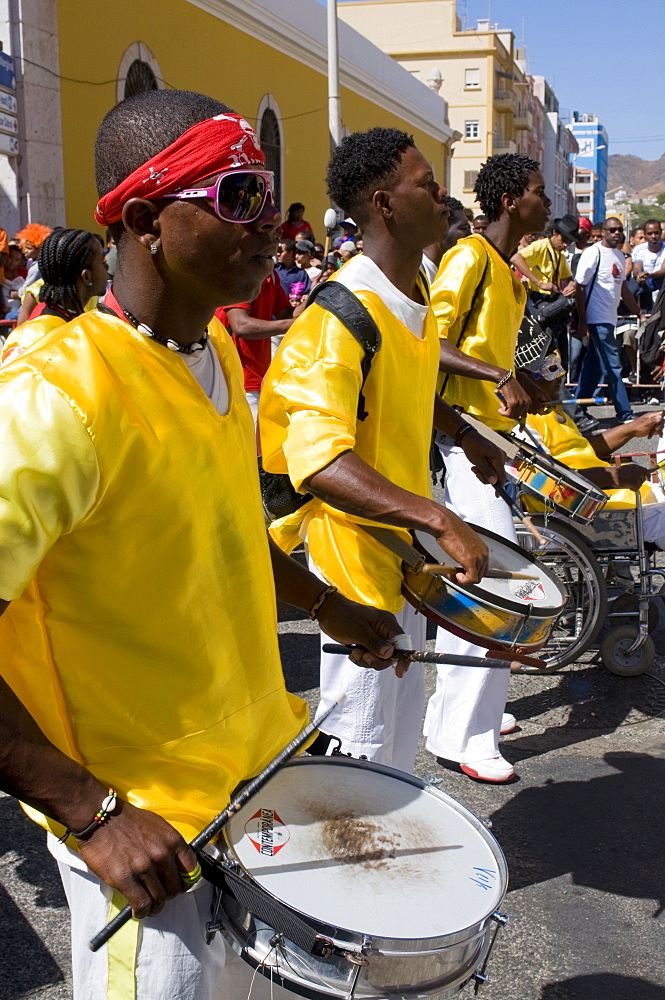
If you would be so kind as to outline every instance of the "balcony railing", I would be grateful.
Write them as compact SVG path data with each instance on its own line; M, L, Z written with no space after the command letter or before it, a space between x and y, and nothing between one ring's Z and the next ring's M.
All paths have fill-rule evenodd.
M531 130L533 127L533 117L531 112L526 108L519 106L515 111L513 118L513 127L518 130Z
M507 152L516 153L516 143L512 140L500 138L494 138L493 143L493 147L495 151Z
M494 94L494 102L497 106L507 110L512 109L514 102L514 96L513 91L505 89L495 89Z

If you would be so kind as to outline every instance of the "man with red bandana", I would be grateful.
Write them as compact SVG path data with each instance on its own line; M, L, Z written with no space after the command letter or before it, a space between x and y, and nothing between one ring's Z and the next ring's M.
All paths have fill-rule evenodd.
M183 895L197 859L187 843L227 804L235 787L259 772L306 723L306 705L285 690L276 637L276 585L278 598L310 612L337 641L360 643L373 666L386 666L399 628L392 615L352 604L269 544L264 530L251 414L244 398L241 367L233 343L213 315L218 306L254 298L271 267L280 217L270 198L272 179L248 122L211 98L182 91L155 91L126 100L108 112L97 137L98 222L110 227L119 250L114 282L103 310L85 314L48 334L0 372L0 642L4 651L0 684L0 788L19 797L35 820L47 828L49 849L57 860L71 909L75 1000L171 998L201 1000L231 992L219 988L225 952L219 936L205 943L213 890L206 882ZM128 900L136 918L95 955L87 948L88 939Z

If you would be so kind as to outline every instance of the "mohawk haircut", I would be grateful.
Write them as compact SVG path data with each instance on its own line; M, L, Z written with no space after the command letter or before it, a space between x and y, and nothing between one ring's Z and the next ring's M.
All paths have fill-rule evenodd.
M502 212L502 198L505 193L517 197L522 196L528 185L530 174L541 169L538 162L524 155L507 153L490 157L481 167L476 180L474 191L483 213L491 222L498 221Z
M329 196L345 213L361 224L367 221L369 213L369 200L375 190L389 187L394 180L403 154L410 147L415 146L413 136L397 129L376 127L364 132L356 132L343 139L333 152L328 166L327 183Z
M154 90L125 99L110 110L103 120L98 131L95 147L96 180L99 196L104 196L143 164L170 145L191 127L216 115L231 112L230 108L217 100L195 92L175 90ZM122 223L118 222L109 227L114 239L119 242L125 231Z

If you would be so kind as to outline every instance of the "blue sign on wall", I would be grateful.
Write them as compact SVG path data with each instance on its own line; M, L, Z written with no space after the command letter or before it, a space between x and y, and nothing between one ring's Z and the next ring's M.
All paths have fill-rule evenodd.
M0 87L9 91L15 91L16 87L14 64L14 58L3 52L0 52Z

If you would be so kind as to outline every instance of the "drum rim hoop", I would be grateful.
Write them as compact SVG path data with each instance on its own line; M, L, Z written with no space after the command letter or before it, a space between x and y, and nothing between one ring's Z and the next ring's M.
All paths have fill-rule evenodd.
M580 492L577 482L578 478L587 489L583 495L588 497L590 495L599 502L606 503L608 498L603 491L577 470L570 469L558 459L551 455L539 452L532 446L511 434L506 434L511 441L526 457L520 460L530 462L542 471L551 471L548 467L551 463L555 470L561 473L561 479L570 480L573 486ZM520 454L510 461L521 459Z

